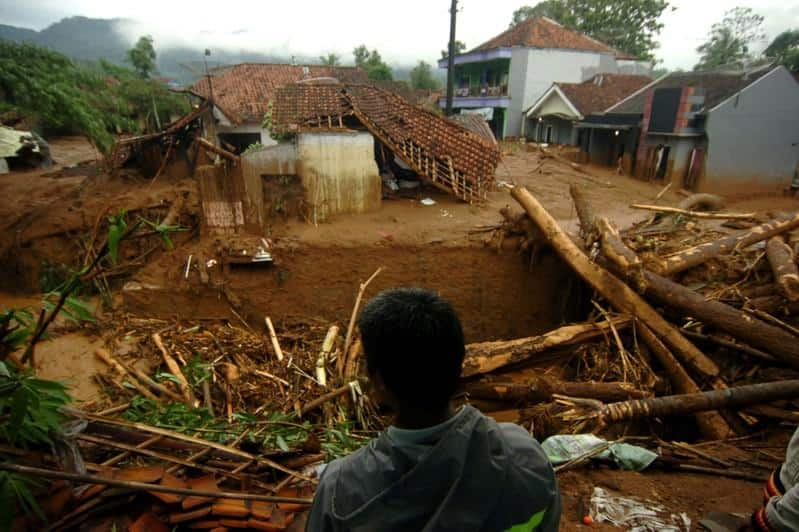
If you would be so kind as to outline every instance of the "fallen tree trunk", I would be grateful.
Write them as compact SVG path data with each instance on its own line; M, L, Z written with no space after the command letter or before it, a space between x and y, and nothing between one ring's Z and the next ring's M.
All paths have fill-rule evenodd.
M632 398L643 398L651 395L648 391L639 389L629 383L621 382L572 382L542 377L537 377L525 383L505 382L477 382L467 383L464 388L471 398L479 399L496 400L521 404L546 402L550 401L555 393L572 397L591 398L606 402L621 401Z
M654 273L646 271L645 275L646 281L646 293L654 297L663 303L707 324L715 327L755 347L759 347L794 368L799 368L799 343L794 335L780 328L764 322L744 312L718 301L706 300L701 294Z
M599 236L596 224L596 219L592 208L590 204L584 196L580 187L575 184L571 184L569 188L570 194L574 203L580 223L580 235L586 245L587 250L591 248L593 243L597 241Z
M799 380L781 381L743 386L697 393L633 400L603 405L598 411L575 417L572 419L596 419L602 427L616 422L655 417L684 415L727 408L732 408L767 403L772 401L799 398ZM570 411L566 416L571 416L576 412Z
M710 380L715 380L720 372L717 365L680 334L679 330L667 321L629 286L606 270L593 262L576 246L551 216L526 188L518 186L511 190L511 194L525 209L530 217L541 229L546 239L562 259L574 269L576 273L605 298L619 311L636 316L675 351L676 355L685 363Z
M701 393L701 389L690 376L676 358L653 332L650 328L643 324L637 323L637 330L641 338L664 368L674 389L681 394ZM722 439L728 436L731 431L729 426L718 412L703 412L696 414L696 421L703 435L709 439Z
M789 301L794 302L799 301L799 270L794 260L794 253L781 237L772 237L768 242L766 248L766 254L774 276L775 281L781 292Z
M611 328L609 322L599 322L564 326L541 335L537 336L511 340L475 343L466 345L466 355L463 362L462 377L468 377L493 371L497 369L529 359L537 354L557 348L570 346L604 336L610 332ZM629 318L623 317L613 319L613 325L618 329L625 327L630 323Z
M605 217L596 218L596 225L601 235L602 253L617 267L621 270L620 273L626 278L633 281L640 293L645 286L645 282L643 270L643 264L639 257L628 247L624 244L618 231Z
M740 235L733 235L710 242L692 247L667 257L663 262L658 273L665 276L676 274L701 264L712 258L722 254L730 252L736 249L740 249L790 230L799 227L799 213L789 219L777 220L755 227Z

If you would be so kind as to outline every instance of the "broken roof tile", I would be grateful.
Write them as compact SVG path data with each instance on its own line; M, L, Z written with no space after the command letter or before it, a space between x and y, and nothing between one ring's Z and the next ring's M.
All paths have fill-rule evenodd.
M365 82L367 78L365 71L358 67L345 67L339 66L244 63L211 70L210 91L208 77L203 77L192 86L193 92L207 99L212 93L216 106L234 123L256 122L261 123L268 109L268 105L278 88L306 79L319 78L334 78L341 82Z

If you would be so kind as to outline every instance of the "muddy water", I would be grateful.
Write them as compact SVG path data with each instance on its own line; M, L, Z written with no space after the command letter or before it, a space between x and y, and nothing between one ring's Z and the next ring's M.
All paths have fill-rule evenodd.
M385 269L369 287L369 294L392 287L417 286L434 290L452 302L461 317L468 342L533 335L556 327L564 317L563 308L567 298L570 273L554 255L543 253L538 264L532 267L517 254L508 252L500 254L486 248L471 246L450 247L431 244L423 246L362 246L358 247L300 246L292 251L278 250L275 254L277 263L270 267L234 267L227 278L229 287L242 302L242 312L249 322L260 327L266 314L276 321L289 317L319 318L346 327L360 282L366 279L381 265ZM229 306L216 290L201 286L197 275L183 280L182 262L165 268L161 279L147 278L148 284L161 288L126 292L124 298L126 310L153 317L209 318L230 316Z

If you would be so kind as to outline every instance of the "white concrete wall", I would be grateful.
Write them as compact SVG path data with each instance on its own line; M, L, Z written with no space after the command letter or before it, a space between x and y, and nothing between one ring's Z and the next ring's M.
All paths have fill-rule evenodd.
M370 133L364 132L341 133L333 132L330 133L301 133L297 139L298 173L306 191L306 200L311 208L311 216L314 221L323 221L333 214L370 212L380 209L382 194L382 185L374 155L374 140Z
M579 83L598 73L618 73L618 66L614 55L609 53L588 52L572 50L514 48L510 66L511 70L509 87L511 100L507 117L505 131L505 136L518 136L521 130L522 113L544 94L553 82Z
M538 116L556 115L567 116L575 119L580 118L564 101L558 93L552 92L544 101L534 114Z

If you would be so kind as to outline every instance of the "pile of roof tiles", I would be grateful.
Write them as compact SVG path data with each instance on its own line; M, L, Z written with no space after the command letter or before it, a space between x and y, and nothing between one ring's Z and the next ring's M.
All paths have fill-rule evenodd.
M356 84L342 85L321 85L300 83L278 89L273 107L272 124L277 132L298 132L318 130L322 128L345 128L342 117L352 115L381 142L420 175L439 187L470 203L478 203L485 200L487 192L494 180L494 174L500 155L497 145L486 138L444 118L414 105L397 95L373 86Z

